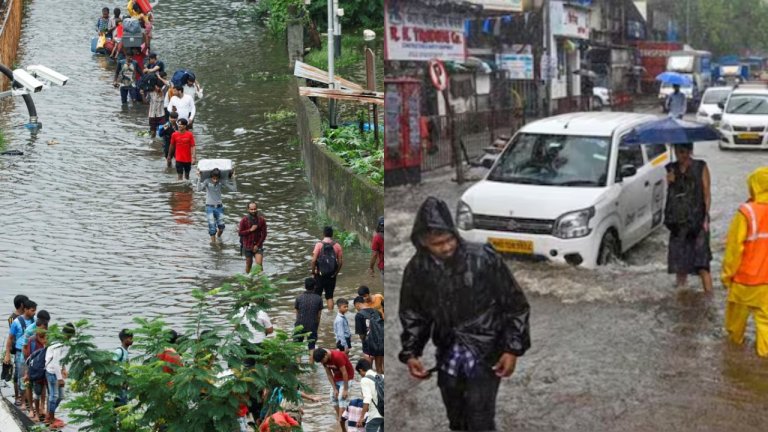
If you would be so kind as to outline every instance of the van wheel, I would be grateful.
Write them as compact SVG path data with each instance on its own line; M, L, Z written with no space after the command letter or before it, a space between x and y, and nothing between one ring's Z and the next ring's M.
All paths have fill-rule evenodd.
M604 235L601 241L597 263L599 265L605 265L617 262L620 260L620 244L618 239L613 231L609 230Z

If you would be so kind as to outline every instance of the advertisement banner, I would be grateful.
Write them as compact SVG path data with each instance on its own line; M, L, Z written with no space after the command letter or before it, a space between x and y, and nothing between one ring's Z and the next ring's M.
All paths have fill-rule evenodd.
M428 61L434 58L446 61L464 61L466 57L466 48L464 32L464 18L461 14L440 12L413 2L398 0L386 0L384 13L385 25L385 60L414 61Z
M509 72L508 79L530 80L534 80L534 57L529 44L521 49L514 49L513 52L509 52L498 54L496 60L501 70Z

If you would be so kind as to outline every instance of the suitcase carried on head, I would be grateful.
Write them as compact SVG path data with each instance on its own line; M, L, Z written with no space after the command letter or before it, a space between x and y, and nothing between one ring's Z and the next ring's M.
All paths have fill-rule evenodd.
M143 43L143 35L141 32L135 33L130 33L126 30L124 30L122 42L125 48L140 48Z

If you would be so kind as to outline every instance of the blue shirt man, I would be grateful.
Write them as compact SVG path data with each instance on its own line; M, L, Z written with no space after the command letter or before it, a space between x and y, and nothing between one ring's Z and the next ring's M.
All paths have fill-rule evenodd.
M667 108L669 112L670 117L677 118L681 119L687 111L687 100L685 94L680 91L680 85L673 85L674 92L668 96L667 101Z

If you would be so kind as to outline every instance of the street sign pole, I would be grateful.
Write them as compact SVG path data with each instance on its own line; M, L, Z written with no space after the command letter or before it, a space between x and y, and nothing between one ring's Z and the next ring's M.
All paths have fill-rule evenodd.
M374 52L369 48L365 48L366 70L366 76L367 80L366 85L366 89L372 91L376 91L375 64L375 59ZM374 142L379 143L378 116L378 110L376 104L371 104L370 107L373 116Z
M329 89L335 89L334 70L334 56L335 52L334 45L334 25L335 19L334 0L327 0L328 5L327 12L328 13L327 20L328 22L327 37L328 65ZM329 99L329 127L336 128L335 102L333 99Z

